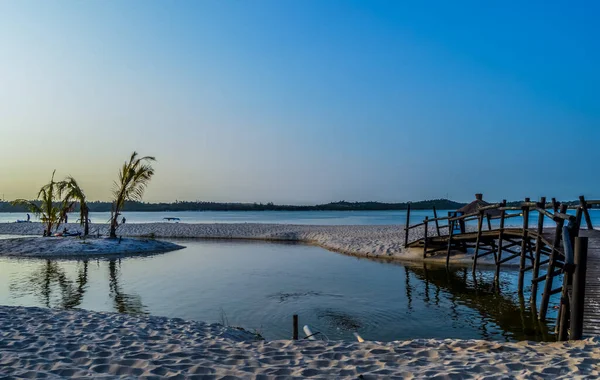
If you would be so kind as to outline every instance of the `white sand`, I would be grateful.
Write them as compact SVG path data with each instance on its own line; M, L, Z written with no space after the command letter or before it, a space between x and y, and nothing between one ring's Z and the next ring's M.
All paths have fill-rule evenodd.
M139 378L223 378L227 376L243 378L311 377L330 378L388 378L396 376L402 378L533 378L566 379L599 377L600 340L593 338L582 341L562 343L501 343L476 340L418 340L383 343L374 342L256 341L254 334L218 325L155 317L138 317L119 314L0 306L0 374L10 377L77 377L112 378L116 377Z
M404 249L404 230L402 225L345 225L341 226L243 223L233 224L198 224L176 223L128 223L118 228L118 235L133 237L143 237L152 235L158 238L193 238L216 239L250 239L276 241L294 241L317 245L330 250L351 255L411 261L423 261L422 250ZM39 223L0 223L0 234L19 235L41 235L44 227ZM455 263L471 263L471 255L457 254L450 259ZM108 235L108 224L93 224L90 229L94 233L98 230L101 234ZM413 241L422 236L424 229L411 229L409 241ZM491 255L479 261L480 264L491 264L493 260ZM70 231L81 230L81 227L75 224L66 225ZM429 258L425 261L445 261L445 255L435 258ZM436 233L433 225L429 231L430 237Z
M0 239L0 255L6 256L33 257L77 256L82 255L89 256L106 255L145 254L165 252L184 248L184 247L173 243L150 239L141 239L125 238L121 239L95 238L90 238L82 239L78 237L24 237L20 238Z

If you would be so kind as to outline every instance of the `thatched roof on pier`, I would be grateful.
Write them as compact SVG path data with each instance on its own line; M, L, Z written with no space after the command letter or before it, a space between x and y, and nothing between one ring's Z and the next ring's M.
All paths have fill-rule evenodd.
M476 194L476 199L472 202L468 204L457 210L457 211L462 212L465 214L477 213L480 207L485 207L491 204L483 200L482 194ZM486 215L493 216L499 216L501 212L495 209L485 211Z

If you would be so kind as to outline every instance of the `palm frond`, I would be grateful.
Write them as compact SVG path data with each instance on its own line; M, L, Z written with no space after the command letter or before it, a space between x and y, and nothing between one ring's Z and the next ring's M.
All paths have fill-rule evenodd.
M119 171L118 180L113 183L114 209L111 213L111 236L116 228L116 219L120 212L124 206L126 201L141 201L146 188L154 174L154 170L150 164L151 161L156 161L155 157L151 156L138 157L138 153L134 151L131 155L128 162L125 162Z
M37 216L41 215L43 212L41 208L38 205L31 201L23 199L18 199L11 202L12 205L17 205L24 206L31 212Z

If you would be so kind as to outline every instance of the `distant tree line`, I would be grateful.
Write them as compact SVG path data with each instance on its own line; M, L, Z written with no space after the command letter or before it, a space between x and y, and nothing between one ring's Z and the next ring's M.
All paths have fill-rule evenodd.
M130 211L163 212L176 211L379 211L406 210L409 203L412 210L431 210L434 206L439 210L455 210L464 206L466 204L445 199L435 199L414 202L392 203L376 202L350 202L342 201L316 205L278 205L271 202L267 203L228 203L197 201L178 201L171 203L153 203L134 201L125 201L123 209ZM112 202L96 201L88 201L86 205L89 212L110 212L113 204ZM21 205L14 205L6 201L0 201L0 212L26 212L27 208ZM520 205L522 201L507 202L507 206L516 207ZM71 212L79 212L79 203L72 206ZM567 205L578 205L580 201L568 201ZM35 200L31 202L41 205L40 201Z
M409 203L355 202L340 201L325 204L301 206L297 205L277 205L271 202L267 203L226 203L195 201L177 201L173 203L152 203L133 201L126 201L123 208L129 211L250 211L373 211L396 210L406 210ZM414 202L410 202L411 209L418 210L432 209L433 205L440 210L453 210L461 207L466 204L444 199L436 199ZM110 212L113 202L88 201L86 205L89 212ZM26 212L27 208L20 205L14 205L8 202L0 202L0 212ZM72 209L73 212L78 211L79 204L75 204ZM41 201L31 201L35 203Z

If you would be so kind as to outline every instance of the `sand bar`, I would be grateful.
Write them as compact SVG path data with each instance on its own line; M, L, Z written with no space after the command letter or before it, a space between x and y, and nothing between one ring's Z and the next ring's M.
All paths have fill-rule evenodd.
M78 237L22 237L20 238L0 239L0 255L5 256L28 257L55 257L88 256L120 255L161 253L184 248L183 246L169 242L151 239L137 238L107 239L109 238L90 238L82 239Z
M231 224L227 223L203 224L179 223L128 223L118 228L118 235L127 237L186 238L221 239L247 239L273 241L294 241L321 246L326 249L350 255L408 261L423 261L421 250L404 249L404 226L400 225L302 225L280 224L243 223ZM0 223L0 234L17 235L41 235L44 227L39 223ZM471 255L457 254L452 257L453 263L471 263ZM108 224L93 224L90 229L94 233L98 232L105 235L108 233ZM423 229L414 229L410 231L410 241L422 237ZM82 230L80 226L76 224L66 225L70 231ZM445 262L445 257L441 256L437 258L428 258L427 261L436 261ZM488 260L480 260L481 264L492 263L493 257ZM435 230L433 225L428 233L433 235Z

